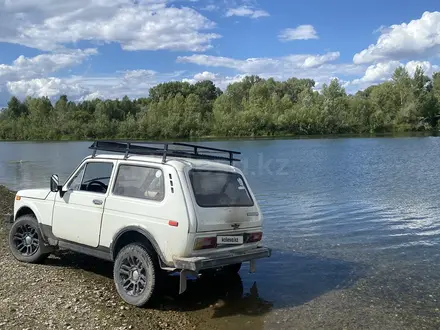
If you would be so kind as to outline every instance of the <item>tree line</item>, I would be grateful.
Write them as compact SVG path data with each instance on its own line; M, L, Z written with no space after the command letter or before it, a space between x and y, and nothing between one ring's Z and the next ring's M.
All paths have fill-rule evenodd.
M20 140L101 139L129 139L182 138L209 136L265 136L360 133L373 133L436 130L440 111L440 72L433 74L431 80L419 66L412 77L404 67L398 67L390 80L370 87L353 95L347 93L339 81L335 79L328 84L324 84L320 92L315 91L315 80L292 78L282 82L271 79L263 79L257 76L247 76L242 81L230 84L224 92L208 80L192 84L185 82L172 82L162 83L150 89L148 97L131 100L126 96L120 100L94 100L78 102L69 101L67 95L62 95L54 104L46 97L37 98L27 97L23 102L13 96L4 110L0 112L0 139Z

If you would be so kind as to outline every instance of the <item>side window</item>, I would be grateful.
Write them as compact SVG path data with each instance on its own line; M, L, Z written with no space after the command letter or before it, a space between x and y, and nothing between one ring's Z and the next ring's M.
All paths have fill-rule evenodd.
M108 187L113 167L113 163L103 162L90 162L81 168L69 185L69 189L80 191L88 191L106 194Z
M116 195L159 201L163 201L165 192L163 173L161 169L143 166L131 165L120 165L119 168L114 187L113 192Z
M68 186L68 189L75 190L80 190L81 186L81 180L82 182L85 166L86 165L83 165L80 170L76 173L70 182Z

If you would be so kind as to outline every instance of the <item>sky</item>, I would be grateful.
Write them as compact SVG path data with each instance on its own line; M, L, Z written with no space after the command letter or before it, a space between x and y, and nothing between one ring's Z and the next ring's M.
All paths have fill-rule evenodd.
M255 0L0 0L0 106L4 106L13 94L19 98L47 96L54 100L65 93L70 100L79 101L100 98L121 98L125 95L135 98L148 96L148 89L165 81L187 81L191 83L208 79L224 90L228 84L238 81L247 75L284 80L294 77L315 79L317 89L337 77L350 94L367 87L390 79L396 67L405 66L411 74L420 64L428 75L440 70L440 10L438 0L379 0L359 1L337 0L333 1Z

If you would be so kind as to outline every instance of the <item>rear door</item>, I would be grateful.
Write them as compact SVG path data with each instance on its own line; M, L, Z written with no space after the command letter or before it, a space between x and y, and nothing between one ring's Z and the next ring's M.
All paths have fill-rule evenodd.
M258 227L262 226L262 220L259 208L251 191L245 179L241 173L224 171L212 170L191 169L188 173L188 177L194 203L197 220L197 232L224 231L230 231L236 229L242 229Z

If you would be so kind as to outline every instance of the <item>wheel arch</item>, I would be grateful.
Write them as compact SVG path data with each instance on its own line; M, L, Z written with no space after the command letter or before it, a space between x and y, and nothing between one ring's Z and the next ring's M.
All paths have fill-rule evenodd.
M174 265L168 264L159 246L153 236L145 229L141 227L137 226L128 226L119 231L113 238L110 248L111 259L115 260L117 253L126 245L131 243L140 241L141 243L145 243L156 253L158 257L160 262L164 265L169 267Z
M38 211L37 213L33 207L32 209L32 206L25 204L20 206L15 214L14 218L14 222L15 221L20 217L24 215L33 215L36 219L38 223L40 223Z

